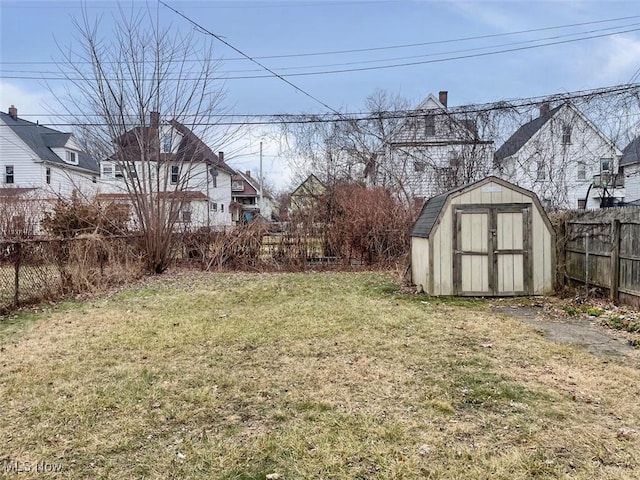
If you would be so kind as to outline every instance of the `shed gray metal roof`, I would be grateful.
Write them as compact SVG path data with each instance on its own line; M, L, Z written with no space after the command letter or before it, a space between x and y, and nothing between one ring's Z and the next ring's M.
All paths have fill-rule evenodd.
M431 198L425 203L418 218L415 223L412 232L412 236L417 237L428 238L448 197L453 194L477 182L461 186L460 186Z
M457 193L466 190L470 190L476 186L480 186L486 183L494 182L524 194L530 196L533 202L543 214L543 217L549 228L552 229L551 225L543 210L535 193L518 186L507 181L494 176L488 176L481 180L457 187L427 200L421 211L414 225L411 235L413 237L429 238L432 231L448 198Z
M634 164L640 162L640 136L631 141L624 149L622 158L620 160L619 165L622 166Z
M58 164L68 167L74 167L86 170L95 174L99 173L98 163L87 154L83 152L78 152L78 165L72 165L66 162L50 149L62 147L65 145L71 134L62 132L19 118L15 119L10 115L0 111L0 117L5 124L41 159L47 162Z
M546 114L539 117L523 125L495 152L494 156L495 160L501 160L510 157L519 151L533 136L537 132L548 122L563 105L562 104L552 109Z

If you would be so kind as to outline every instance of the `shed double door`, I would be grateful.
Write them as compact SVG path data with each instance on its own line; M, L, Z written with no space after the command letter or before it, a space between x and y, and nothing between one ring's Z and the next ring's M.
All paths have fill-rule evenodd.
M484 296L510 296L531 294L531 252L529 239L530 225L530 205L519 205L459 206L454 209L454 288L457 295Z

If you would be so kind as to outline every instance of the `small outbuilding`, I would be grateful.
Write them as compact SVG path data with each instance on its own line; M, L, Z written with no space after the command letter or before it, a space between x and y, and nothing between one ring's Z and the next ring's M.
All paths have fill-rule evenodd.
M555 237L554 230L536 194L499 178L491 176L475 183L456 188L427 200L412 230L411 247L411 264L412 282L430 295L491 296L513 296L552 293L553 289L555 262Z

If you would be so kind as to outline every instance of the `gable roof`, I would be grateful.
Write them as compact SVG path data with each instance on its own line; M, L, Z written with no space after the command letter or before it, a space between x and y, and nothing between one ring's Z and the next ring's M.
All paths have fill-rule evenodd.
M320 195L326 188L325 184L317 178L314 174L310 174L291 194L292 197L299 196L313 196ZM319 187L319 190L316 190L316 187Z
M544 221L548 228L553 231L553 228L540 203L536 194L531 191L494 176L488 176L481 180L457 187L432 198L427 201L423 207L414 225L411 235L413 237L429 238L430 235L440 217L448 198L462 192L471 190L492 182L513 190L530 197L542 215Z
M168 122L182 137L180 144L177 149L176 153L160 153L160 145L159 141L149 146L149 154L151 158L160 158L167 161L186 161L207 163L231 175L235 174L235 171L216 155L207 144L203 141L188 128L178 121L174 119ZM119 137L117 141L121 146L125 157L137 160L142 157L138 138L153 138L157 135L156 126L136 126ZM115 154L109 158L114 161Z
M552 117L564 106L564 103L554 108L544 115L542 115L531 121L523 125L513 134L509 138L495 153L494 157L497 161L511 156L518 152Z
M72 134L62 132L19 118L14 118L10 115L0 111L0 117L5 124L43 161L52 163L71 168L79 168L95 174L99 173L98 163L84 152L78 152L77 156L78 160L78 165L73 165L66 162L53 152L52 148L60 148L65 146Z
M630 165L640 162L640 136L633 140L625 147L623 151L623 155L619 163L620 166Z

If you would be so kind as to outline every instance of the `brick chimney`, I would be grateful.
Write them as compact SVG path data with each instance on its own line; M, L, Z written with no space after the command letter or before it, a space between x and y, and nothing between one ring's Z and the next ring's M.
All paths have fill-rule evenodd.
M549 102L545 102L540 105L540 117L543 117L549 114L550 110L550 106Z
M447 107L448 93L447 91L440 91L439 94L439 101L445 108Z
M13 105L11 105L8 110L9 117L10 116L15 120L17 120L18 116L18 112L16 107Z
M218 154L218 158L220 162L224 162L224 153L223 151L219 151Z
M248 170L246 172L245 170L245 175L250 178L251 178L251 172L252 171Z
M157 128L159 126L160 120L160 113L158 112L153 111L151 112L150 113L150 126L153 127Z

